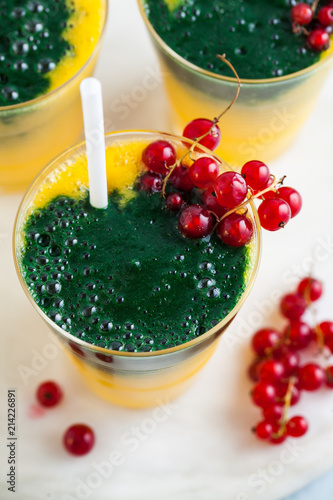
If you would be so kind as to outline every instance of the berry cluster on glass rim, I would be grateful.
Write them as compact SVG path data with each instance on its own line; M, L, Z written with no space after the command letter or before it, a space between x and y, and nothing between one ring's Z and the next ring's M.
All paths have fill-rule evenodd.
M193 158L193 153L197 150L196 145L200 144L213 151L219 145L221 133L216 120L195 119L184 128L183 136L194 141L180 159L170 141L164 140L157 140L148 145L143 152L142 160L148 171L140 178L140 189L149 192L162 192L165 197L165 207L172 211L178 212L178 227L185 238L196 239L207 237L215 230L222 241L230 246L243 246L251 240L254 231L252 222L248 215L248 204L252 199L260 202L258 213L261 226L267 230L274 231L282 228L301 211L302 201L300 194L292 187L282 186L283 178L277 181L266 164L258 160L252 160L243 165L240 173L230 170L221 173L221 165L218 158L202 154ZM192 203L188 201L192 191L200 192L200 203ZM166 194L165 189L167 184L173 188Z
M311 7L309 4L302 2L298 3L291 8L291 18L293 22L293 32L298 35L303 34L307 37L307 45L313 50L320 52L328 48L333 26L333 1L329 1L322 7L316 13L319 1L315 0Z
M297 415L289 417L290 407L296 405L300 399L302 391L316 391L325 385L329 388L333 389L333 366L328 364L327 359L333 352L333 321L324 321L311 327L302 317L311 304L320 298L323 290L321 281L308 276L299 282L297 290L282 297L280 304L280 312L288 321L284 331L280 332L273 328L263 328L256 332L252 338L252 347L256 356L249 368L248 372L250 379L256 383L251 393L253 403L261 409L263 419L255 425L253 431L258 438L274 444L282 443L288 437L301 437L308 431L308 422L303 416Z

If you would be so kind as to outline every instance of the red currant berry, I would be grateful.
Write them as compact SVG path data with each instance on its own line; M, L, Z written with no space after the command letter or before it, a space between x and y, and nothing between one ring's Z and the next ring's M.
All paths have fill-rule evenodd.
M333 366L328 366L325 371L325 376L326 386L330 388L333 388Z
M177 189L181 191L190 191L192 190L194 186L192 181L189 175L189 168L182 164L173 169L172 173L170 174L169 181L172 186Z
M260 366L258 371L259 375L259 379L263 382L271 383L273 384L277 382L281 381L284 375L284 368L282 364L278 361L271 359L269 359L262 362Z
M175 164L176 160L176 154L174 149L172 145L168 142L164 140L157 140L147 146L143 152L142 156L142 160L145 165L148 169L152 171L163 175L167 174L169 167Z
M300 211L302 207L302 199L300 194L294 189L290 187L285 186L278 189L278 190L276 194L277 197L282 199L286 202L287 202L290 208L291 212L291 218L295 217Z
M285 441L287 437L287 433L285 428L281 426L278 422L276 422L272 424L273 428L273 431L269 439L270 443L273 444L280 444Z
M272 423L264 420L260 422L255 426L254 431L255 435L260 439L264 440L268 439L271 435L273 431L273 428Z
M208 157L201 157L194 162L189 169L189 174L192 181L195 186L201 189L206 189L212 186L216 181L218 177L219 173L219 166L216 161Z
M318 20L322 26L326 27L332 25L333 25L333 7L331 6L324 6L319 10L318 15Z
M248 369L248 375L250 379L254 382L258 382L259 380L259 369L262 362L262 360L260 359L256 359L256 360L252 362Z
M298 353L289 349L285 346L281 346L273 351L273 358L279 361L283 364L286 377L290 377L296 373L299 366L300 360Z
M255 190L259 191L264 189L270 177L270 173L269 169L266 164L260 161L256 160L252 160L244 164L241 170L242 175L246 181L247 185Z
M226 217L218 224L217 229L217 233L221 240L228 245L236 247L242 246L249 242L253 234L253 226L251 220L244 215L233 213Z
M218 203L225 207L229 208L233 208L243 202L246 196L247 192L247 186L246 182L243 177L239 174L235 172L225 172L220 175L214 185L214 191L215 191Z
M302 295L307 303L309 303L313 302L317 300L321 297L323 290L322 283L319 281L310 277L306 278L304 278L299 284L297 289L298 293Z
M310 23L312 21L313 17L313 12L310 6L311 5L309 5L303 2L299 2L301 3L295 4L291 10L291 16L292 20L298 24L302 25L306 25Z
M275 402L276 396L276 390L274 386L270 384L263 382L258 382L254 387L252 391L252 399L255 405L263 408L267 407L271 405Z
M276 392L279 399L283 402L285 402L285 400L289 386L289 384L287 383L281 383L276 386ZM291 390L291 394L290 405L293 406L299 402L301 395L301 393L299 389L296 385L293 385Z
M311 49L315 50L316 51L321 51L327 48L329 44L329 34L323 29L318 28L310 32L307 38L307 43Z
M288 435L292 437L300 437L304 435L307 432L308 428L308 424L305 418L301 416L295 416L288 420L288 421L286 425L286 430Z
M270 231L274 231L278 230L282 228L287 224L291 217L291 211L288 203L283 200L279 198L272 198L270 199L265 199L260 205L258 209L258 213L261 225L265 229Z
M218 202L215 193L212 189L208 189L203 192L201 199L201 202L207 209L215 214L217 218L221 218L227 211L228 209L224 207L222 207Z
M280 302L280 310L282 315L291 320L298 320L304 313L306 309L306 303L302 295L297 293L288 294L283 296Z
M179 211L184 204L185 202L181 194L176 192L171 192L173 193L168 194L165 201L165 204L168 209L175 212Z
M309 363L299 368L298 372L299 386L302 390L310 391L314 391L318 389L323 385L325 378L324 372L322 368L318 364L314 363Z
M39 385L36 392L36 397L38 401L42 406L47 407L52 407L58 404L61 400L63 396L63 392L60 386L55 382L51 381L47 381Z
M212 121L207 119L200 118L192 121L186 126L183 132L183 136L190 139L195 140L205 135L199 142L202 145L213 151L217 148L220 142L221 138L221 133L218 125L214 125Z
M162 176L158 174L152 172L148 172L141 176L139 183L139 186L141 190L148 192L158 192L162 191Z
M269 328L265 328L260 330L256 332L252 338L252 347L255 352L260 356L266 356L269 352L273 348L278 344L281 339L281 335L275 330Z
M328 321L324 321L319 324L319 328L324 338L324 343L327 347L333 354L333 322Z
M181 233L186 237L192 239L197 239L202 238L209 235L213 228L213 217L208 210L204 207L200 205L189 205L182 209L179 216L178 222L178 226Z
M88 426L84 424L74 424L66 430L63 438L63 442L64 446L68 452L74 455L78 456L87 454L92 448L95 442L95 438L93 430Z
M306 348L311 342L313 338L313 333L311 328L305 322L299 321L292 321L288 327L286 328L285 335L289 340L291 347L297 350Z
M280 405L276 404L273 405L268 407L263 410L264 419L270 422L278 422L282 419L284 412L284 407Z

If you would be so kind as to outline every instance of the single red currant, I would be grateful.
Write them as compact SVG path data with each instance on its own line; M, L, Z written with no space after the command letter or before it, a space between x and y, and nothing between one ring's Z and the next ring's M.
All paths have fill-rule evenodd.
M172 173L170 174L169 181L172 186L177 189L181 191L190 191L192 190L194 186L192 181L189 175L189 168L182 164L173 169Z
M271 405L275 402L276 396L276 390L274 386L270 384L263 382L258 382L254 387L251 394L254 404L258 406L263 408L267 407Z
M279 188L276 194L277 197L282 199L286 202L287 202L290 208L291 212L291 218L295 217L300 211L302 207L302 199L300 194L293 188L285 186L284 186L280 188Z
M285 399L288 391L289 385L288 383L281 383L275 386L278 399L282 402L285 402ZM293 385L291 390L291 394L290 405L293 406L299 402L301 395L300 389L295 385Z
M314 363L309 363L299 368L298 372L299 386L302 390L310 391L314 391L320 388L323 384L325 379L325 375L323 370L318 364Z
M255 426L254 431L255 435L260 439L264 440L268 439L271 435L273 431L273 428L272 423L265 420L264 420L260 422Z
M154 192L158 192L162 191L162 182L163 184L162 176L158 174L152 172L148 172L141 176L141 177L139 181L139 188L144 191L153 193Z
M183 132L183 136L190 139L194 140L194 141L205 135L199 142L202 145L213 151L217 148L220 142L221 138L221 133L218 125L214 125L212 120L200 118L192 121L186 126Z
M296 293L287 294L283 296L280 302L280 310L282 315L291 320L297 320L303 315L305 311L307 306L305 300L302 295Z
M304 435L307 432L308 428L308 424L305 418L301 416L295 416L293 417L287 421L286 428L287 434L292 437L300 437Z
M326 386L330 388L333 388L333 366L328 366L325 371L325 378Z
M270 443L273 444L280 444L286 440L287 436L286 428L281 426L278 422L276 422L272 424L273 428L273 431L269 439Z
M176 192L171 192L173 193L168 194L165 201L165 204L168 209L175 212L179 211L184 204L185 203L184 199L181 194Z
M278 344L281 339L281 335L275 330L270 328L265 328L256 332L252 338L252 347L255 352L260 356L264 356L268 354L270 350Z
M319 281L310 277L306 277L299 284L297 289L298 293L302 295L307 303L313 302L317 300L321 297L323 290L322 283Z
M179 216L178 222L178 226L181 233L186 237L192 239L197 239L202 238L209 235L213 228L213 217L208 210L204 207L200 205L189 205L182 209Z
M280 381L284 376L284 368L282 364L278 361L271 359L269 359L262 362L258 370L259 377L260 381L269 383L273 384Z
M217 229L217 233L221 240L228 245L236 247L242 246L249 242L253 234L253 226L251 220L244 215L233 213L226 217L218 224Z
M201 157L194 162L189 169L189 174L192 181L195 186L201 189L206 189L212 186L216 181L218 177L219 173L219 166L217 162L212 159L208 157Z
M228 210L227 208L221 206L218 202L215 193L212 189L208 189L203 192L201 199L201 202L207 209L215 214L217 218L221 218Z
M324 338L324 343L327 348L333 353L333 322L329 321L323 321L325 322L321 322L318 326Z
M295 320L291 322L289 326L286 328L285 335L286 338L289 339L290 345L292 348L298 350L306 348L311 342L313 338L312 329L304 322Z
M176 153L173 146L168 142L164 140L157 140L147 146L143 152L142 156L142 160L145 165L148 169L152 171L163 175L167 174L169 167L175 164L176 160Z
M279 198L273 198L271 199L265 199L260 205L258 209L258 213L261 225L265 229L270 231L274 231L278 230L282 228L287 224L291 217L291 211L288 203L283 200Z
M273 351L273 358L279 361L283 364L286 377L290 377L296 373L299 366L300 360L298 353L295 351L290 350L287 346L283 345Z
M333 25L333 7L331 6L324 6L319 10L317 18L321 25L325 27Z
M245 200L247 193L247 186L246 182L243 177L239 174L235 172L223 172L217 179L214 185L214 191L215 191L218 203L227 208L234 208Z
M242 175L246 181L247 185L255 190L259 191L265 189L267 183L270 177L270 173L269 169L266 164L260 161L256 160L252 160L244 164L241 170Z
M312 21L313 17L313 12L310 6L311 5L309 5L303 2L299 2L301 3L295 4L291 10L291 16L292 20L298 24L302 25L306 25L310 23Z
M61 400L63 396L63 392L60 386L56 382L52 381L46 381L39 385L36 392L36 397L38 401L42 406L47 407L52 407L58 404Z
M278 404L275 404L268 407L263 410L264 419L270 422L278 422L282 419L284 412L284 407Z
M307 43L310 48L316 51L321 51L327 48L329 44L329 35L324 29L318 28L310 32L307 38Z
M78 456L87 454L92 448L95 442L95 438L93 430L88 426L84 424L74 424L67 429L65 433L63 438L63 442L64 446L68 452L74 455Z
M256 360L252 362L248 369L248 373L249 377L252 381L257 382L259 381L259 370L260 366L263 361L260 359L256 359Z

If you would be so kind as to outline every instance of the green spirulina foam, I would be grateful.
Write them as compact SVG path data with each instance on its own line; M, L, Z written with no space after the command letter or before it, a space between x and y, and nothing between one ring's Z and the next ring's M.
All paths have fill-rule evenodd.
M22 260L22 273L29 290L38 306L59 326L77 337L98 346L131 352L145 352L173 347L196 338L223 319L236 305L245 289L245 274L251 267L250 250L246 247L237 248L225 245L215 235L198 241L186 239L178 232L176 215L164 208L164 202L159 192L150 196L140 190L123 208L120 195L116 192L109 196L109 204L107 210L99 210L91 207L87 198L79 200L59 196L44 207L31 214L25 225L24 232L26 236Z
M47 74L50 70L54 69L60 60L71 50L71 46L62 38L62 34L67 25L68 20L72 12L65 0L23 0L19 2L15 0L0 1L0 107L25 102L44 94L48 91L50 84Z
M287 0L183 0L174 10L170 9L163 0L144 0L145 10L152 25L161 38L176 52L190 62L206 70L226 76L234 76L229 67L217 58L217 54L225 54L235 67L240 77L246 79L260 79L278 77L296 72L313 64L319 60L320 54L307 47L305 35L298 36L293 33L290 12L294 2ZM305 0L309 5L313 4L312 0ZM324 5L324 0L318 6Z

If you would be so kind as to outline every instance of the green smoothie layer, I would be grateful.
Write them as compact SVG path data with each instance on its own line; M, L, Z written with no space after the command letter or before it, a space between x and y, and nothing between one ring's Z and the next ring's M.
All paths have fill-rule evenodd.
M221 61L216 58L217 54L225 54L235 67L240 77L246 79L260 79L278 77L299 71L319 61L320 54L307 47L305 35L297 36L293 33L290 12L294 2L286 0L185 0L176 3L177 7L171 8L162 0L144 0L147 15L152 25L160 36L173 50L192 63L204 69L226 76L234 76L230 69ZM308 4L312 5L312 0L305 0ZM318 6L324 5L323 0Z
M164 201L160 193L149 195L142 191L135 191L135 196L125 203L116 191L109 196L109 204L107 210L99 210L91 207L87 198L80 199L58 196L41 209L35 210L29 217L24 228L26 238L22 261L22 273L31 294L38 305L57 325L79 338L98 346L131 352L144 352L169 348L191 340L205 332L225 317L235 306L243 293L248 281L247 274L251 268L250 250L246 247L232 247L224 245L216 236L197 241L185 239L177 229L177 216L164 208Z
M63 56L71 50L71 46L63 39L62 35L72 11L69 9L65 0L23 0L19 2L15 0L4 0L0 4L0 106L16 104L28 101L48 91L50 83L47 73L54 69Z

